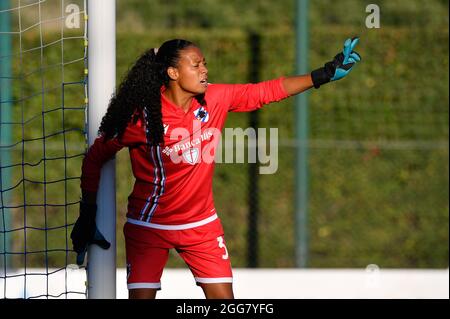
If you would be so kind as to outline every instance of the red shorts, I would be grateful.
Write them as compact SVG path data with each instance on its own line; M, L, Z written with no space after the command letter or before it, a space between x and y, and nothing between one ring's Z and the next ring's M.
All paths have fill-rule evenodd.
M161 289L161 284L160 280L169 255L169 249L174 248L188 265L195 278L196 284L207 283L217 283L232 282L232 274L231 265L223 235L223 230L219 217L211 222L204 225L192 228L179 230L171 230L151 228L139 225L135 225L129 222L125 223L124 230L126 249L127 271L127 279L128 289L148 288Z

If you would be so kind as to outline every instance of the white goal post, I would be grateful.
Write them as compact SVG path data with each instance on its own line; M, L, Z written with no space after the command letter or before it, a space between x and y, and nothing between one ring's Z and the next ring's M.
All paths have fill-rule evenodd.
M116 48L115 41L116 37L115 14L116 7L115 0L89 0L88 5L88 95L89 100L88 115L88 141L91 146L96 138L101 120L107 109L109 101L115 89L116 63ZM109 249L105 250L95 245L90 245L88 253L88 299L116 299L116 214L115 191L115 160L113 159L105 164L102 170L97 199L98 210L97 215L97 226L100 231L111 244Z

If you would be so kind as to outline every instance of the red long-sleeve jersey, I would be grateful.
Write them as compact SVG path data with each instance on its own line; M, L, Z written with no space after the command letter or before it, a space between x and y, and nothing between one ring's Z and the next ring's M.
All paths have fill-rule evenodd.
M214 151L220 140L220 133L223 128L228 112L243 112L256 110L269 103L281 100L289 96L282 86L282 78L253 84L210 84L205 94L206 105L201 105L193 98L189 109L186 113L162 95L162 119L164 127L164 146L150 146L146 143L145 124L145 114L140 114L139 120L134 124L130 121L123 135L104 142L103 136L98 137L88 151L83 161L81 181L81 189L96 192L98 189L101 167L123 147L128 147L135 181L134 187L128 198L128 221L140 225L164 229L180 229L192 227L214 220L216 216L212 191L212 181L214 170Z

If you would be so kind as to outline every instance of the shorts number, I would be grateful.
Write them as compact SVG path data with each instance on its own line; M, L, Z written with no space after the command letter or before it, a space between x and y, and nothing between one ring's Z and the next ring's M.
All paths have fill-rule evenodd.
M217 237L217 240L219 244L218 243L219 248L224 248L225 252L225 253L226 254L222 255L222 259L228 259L228 252L226 247L224 243L224 240L222 236L218 236L220 237Z

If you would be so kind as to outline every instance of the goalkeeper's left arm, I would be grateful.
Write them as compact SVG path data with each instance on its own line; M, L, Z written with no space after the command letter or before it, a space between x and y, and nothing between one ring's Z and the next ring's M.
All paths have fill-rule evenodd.
M284 88L289 95L294 95L307 90L313 87L318 88L324 84L344 78L361 59L360 55L353 50L360 39L357 37L345 40L343 51L337 54L332 61L328 62L322 67L317 69L306 75L292 76L284 78L283 83Z

